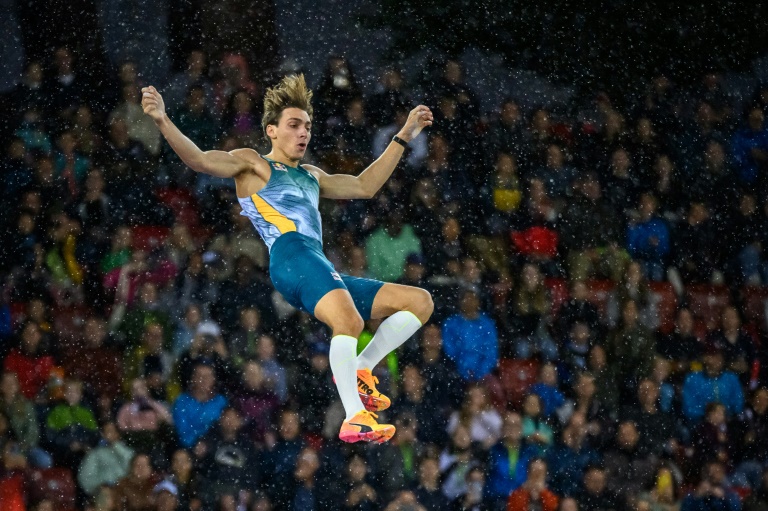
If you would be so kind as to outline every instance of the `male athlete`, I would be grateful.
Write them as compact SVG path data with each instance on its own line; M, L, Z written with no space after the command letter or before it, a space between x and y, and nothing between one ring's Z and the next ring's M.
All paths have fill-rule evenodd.
M372 198L394 171L408 142L434 121L430 109L422 105L413 109L404 125L380 157L357 176L328 174L315 166L300 164L311 137L313 109L311 105L312 92L308 90L303 75L285 77L276 87L266 90L262 129L271 142L271 151L265 157L248 148L229 151L202 151L177 128L166 115L163 99L153 86L143 88L142 106L145 113L153 119L168 142L184 163L195 171L235 180L237 197L244 215L249 218L269 248L271 279L275 287L291 305L313 315L331 328L330 365L346 414L338 437L345 442L371 441L384 443L395 434L395 426L378 423L374 412L390 407L390 399L376 390L377 379L370 373L376 364L418 330L431 316L433 305L430 294L423 289L338 274L322 251L321 221L318 206L320 196L333 199ZM357 357L357 339L364 327L363 318L385 318L368 346Z

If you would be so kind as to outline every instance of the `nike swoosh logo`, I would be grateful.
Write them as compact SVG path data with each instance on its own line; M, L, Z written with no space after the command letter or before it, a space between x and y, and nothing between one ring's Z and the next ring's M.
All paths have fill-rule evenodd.
M373 430L370 426L363 424L350 422L349 424L352 425L360 427L360 433L365 433L372 432Z

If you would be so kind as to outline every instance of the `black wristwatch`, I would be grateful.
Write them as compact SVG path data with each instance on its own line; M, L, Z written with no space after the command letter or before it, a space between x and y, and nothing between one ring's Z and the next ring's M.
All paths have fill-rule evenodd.
M397 143L401 145L405 148L409 147L408 146L408 143L401 138L396 135L394 137L393 135L392 141Z

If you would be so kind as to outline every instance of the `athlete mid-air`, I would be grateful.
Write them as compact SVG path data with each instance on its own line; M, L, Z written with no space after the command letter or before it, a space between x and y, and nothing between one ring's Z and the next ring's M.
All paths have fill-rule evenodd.
M369 441L386 442L395 434L395 426L378 423L374 412L388 408L391 400L376 390L377 381L371 371L382 359L417 331L431 316L433 305L430 294L423 289L338 274L322 251L321 220L318 205L320 197L335 199L360 199L373 197L394 171L408 143L434 121L429 108L420 104L410 112L408 119L381 156L357 176L328 174L314 165L300 164L311 137L313 110L311 104L312 92L307 88L303 75L286 77L265 95L262 127L271 144L271 151L264 157L248 147L231 151L202 151L173 124L166 114L163 99L153 86L143 88L142 106L145 113L153 119L168 142L184 163L195 171L235 180L237 197L241 207L269 248L271 279L275 287L291 305L313 315L331 328L330 365L346 414L338 437L345 442ZM385 318L369 344L357 356L357 339L363 329L364 318Z

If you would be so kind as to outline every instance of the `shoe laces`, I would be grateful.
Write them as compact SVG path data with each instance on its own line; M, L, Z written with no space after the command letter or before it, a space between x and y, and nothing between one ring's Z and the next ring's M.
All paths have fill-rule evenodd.
M378 385L379 383L379 381L377 377L376 376L372 376L374 383Z
M378 419L378 415L370 411L366 410L364 410L365 412L366 413L376 419Z

